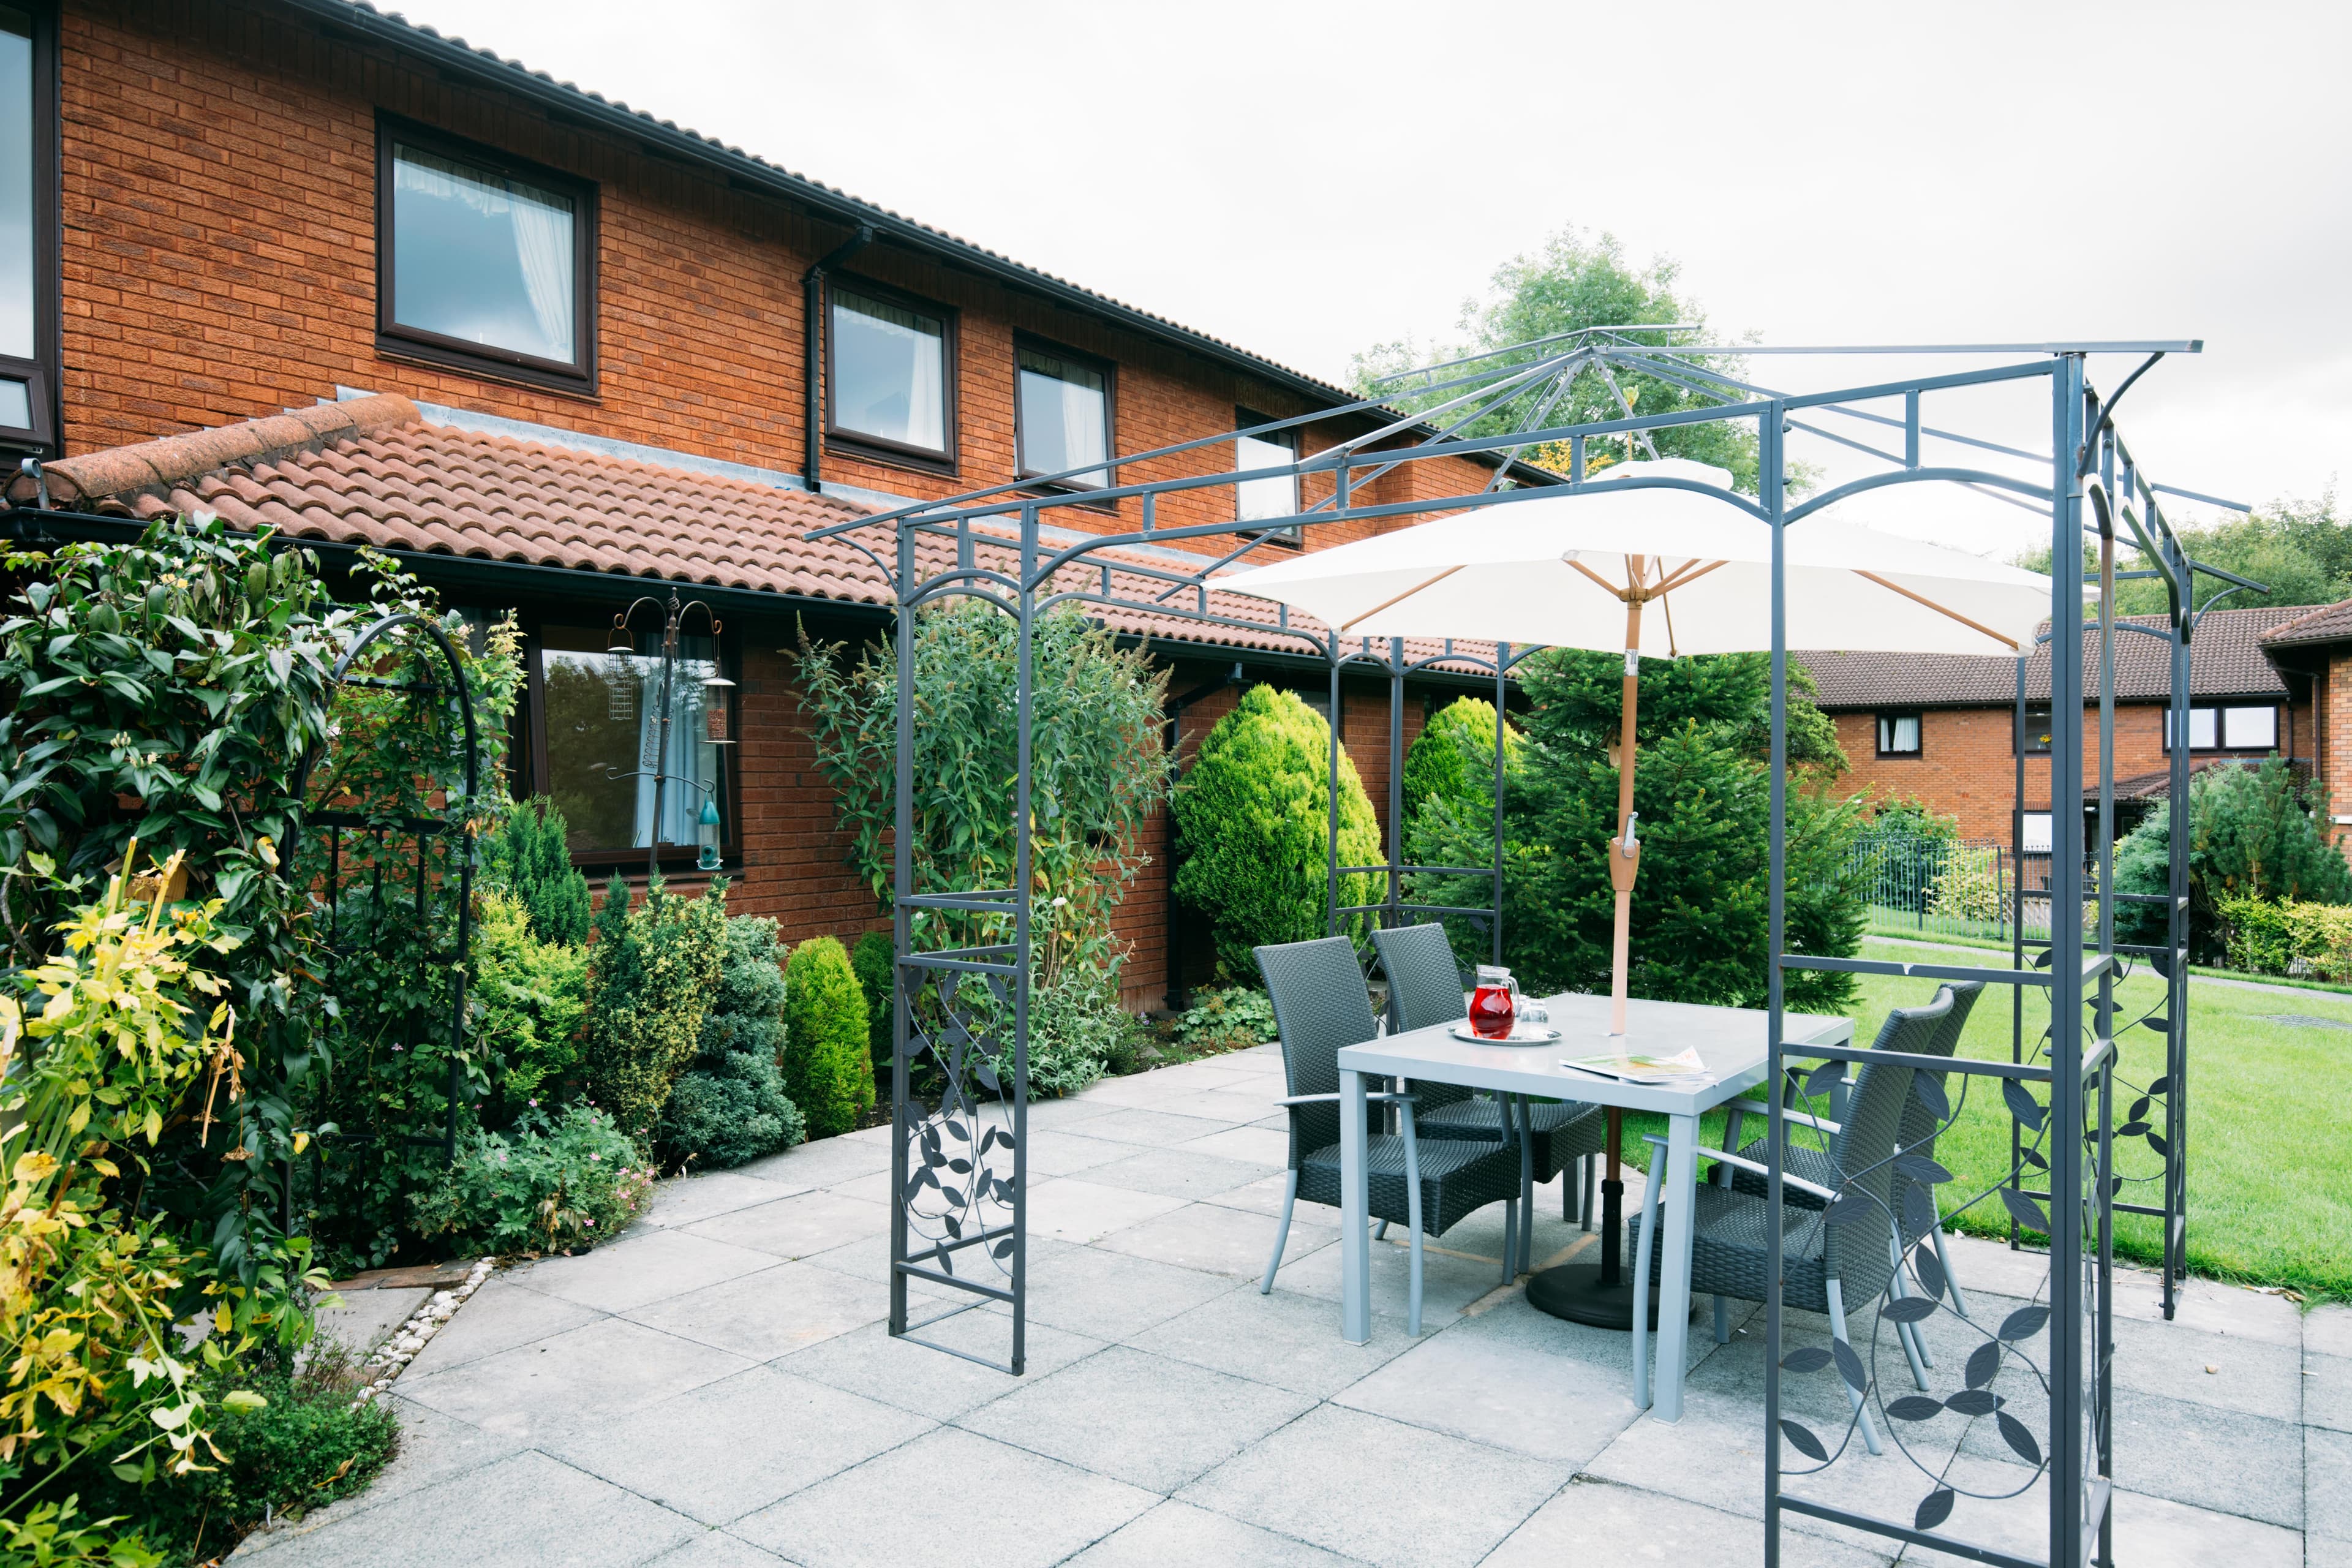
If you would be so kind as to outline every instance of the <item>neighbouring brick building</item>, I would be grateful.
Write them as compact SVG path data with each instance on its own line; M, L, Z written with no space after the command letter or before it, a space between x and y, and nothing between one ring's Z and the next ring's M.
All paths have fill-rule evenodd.
M646 728L646 659L604 647L613 611L666 581L707 599L727 627L691 652L736 682L736 748L672 764L708 782L738 909L780 916L788 940L875 924L873 902L847 874L782 655L799 635L864 639L887 625L885 584L863 556L801 533L909 498L934 498L1341 405L1345 391L867 204L772 163L346 0L0 0L0 454L44 463L8 486L12 537L47 538L197 506L339 552L365 542L395 551L455 604L522 615L531 679L513 741L517 783L571 807L579 859L593 868L640 866L650 834L689 880L702 829L672 800L660 821L624 774ZM1255 600L1224 606L1269 624L1264 637L1164 617L1113 617L1114 630L1150 640L1192 703L1171 716L1188 746L1235 700L1231 675L1322 690L1322 666ZM1345 416L1306 425L1293 444L1233 443L1081 474L1077 489L1286 460L1373 427ZM1282 521L1318 498L1316 484L1276 479L1169 499L1160 523L1265 519L1272 550L1299 548ZM1130 1002L1154 1001L1170 984L1164 853L1123 910ZM1389 768L1384 685L1365 682L1344 694L1341 732L1383 815ZM1491 469L1452 458L1394 469L1364 498L1381 502L1483 488ZM1480 682L1436 670L1415 679L1407 742L1432 703ZM1065 531L1134 528L1134 502L1054 512ZM1304 529L1310 549L1364 531L1341 522Z
M2049 647L2044 643L2026 665L2026 724L2021 736L2016 718L2018 661L2012 658L1818 651L1793 654L1812 674L1853 769L1844 782L1888 801L1913 798L1958 819L1965 838L2009 844L2017 811L2017 761L2021 745L2025 762L2021 843L2031 849L2049 843ZM2191 710L2189 739L2192 768L2262 759L2274 752L2308 766L2316 753L2317 731L2307 681L2297 690L2265 655L2268 634L2311 615L2306 607L2261 607L2214 610L2201 621L2191 645ZM2168 640L2120 631L2115 646L2116 709L2114 777L2125 828L2168 787L2170 651ZM2095 781L2098 770L2098 712L2094 703L2084 718L2084 776ZM2097 688L2097 637L2091 631L2083 639L2085 689ZM2124 617L2161 631L2161 617Z
M2301 712L2309 713L2310 740L2303 754L2310 757L2315 778L2327 791L2329 814L2340 847L2352 851L2352 600L2302 612L2264 632L2262 651L2284 679Z

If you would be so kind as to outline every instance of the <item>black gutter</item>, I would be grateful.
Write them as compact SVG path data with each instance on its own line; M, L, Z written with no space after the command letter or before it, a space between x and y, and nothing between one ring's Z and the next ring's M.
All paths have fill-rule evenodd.
M831 272L873 242L876 233L871 224L860 224L850 237L811 267L803 275L804 403L804 482L811 493L821 493L821 454L823 440L822 380L825 335L823 293L824 280Z
M943 258L1014 289L1027 290L1286 388L1316 403L1353 402L1356 395L1137 308L1067 282L698 134L377 10L359 0L284 0L287 5L317 17L328 29L352 32L394 49L423 57L446 73L536 100L564 122L587 122L653 151L713 168L733 184L784 198L854 229L871 229L875 237ZM1522 461L1513 461L1508 471L1522 483L1559 484L1561 477Z

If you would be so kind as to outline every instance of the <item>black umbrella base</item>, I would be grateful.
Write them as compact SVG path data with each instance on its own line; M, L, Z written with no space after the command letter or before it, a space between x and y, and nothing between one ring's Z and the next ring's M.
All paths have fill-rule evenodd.
M1630 1272L1621 1269L1618 1283L1603 1284L1599 1261L1565 1263L1530 1275L1526 1292L1530 1304L1551 1316L1597 1328L1631 1332L1633 1321L1633 1289ZM1654 1331L1658 1324L1657 1293L1654 1290L1648 1305L1649 1328Z

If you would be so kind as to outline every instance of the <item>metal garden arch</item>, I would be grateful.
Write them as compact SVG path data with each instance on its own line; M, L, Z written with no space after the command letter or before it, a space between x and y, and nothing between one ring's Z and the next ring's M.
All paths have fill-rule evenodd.
M2052 1268L2036 1304L1988 1329L1948 1396L1889 1405L1870 1365L1833 1363L1826 1352L1787 1352L1778 1279L1767 1300L1766 1561L1779 1563L1785 1518L1796 1513L2013 1568L2111 1560L2111 1306L2116 1008L2112 879L2085 889L2083 816L2053 812L2052 908L2099 910L2088 939L2077 920L2054 920L2046 962L2000 968L1812 956L1785 951L1786 530L1843 500L1886 486L1933 481L1969 486L2048 517L2053 534L2052 619L2060 647L2095 628L2103 652L2095 686L2103 731L2112 736L2114 545L2133 545L2186 603L2185 557L2161 511L2159 493L2213 500L2155 484L2140 471L2113 425L2116 404L2166 354L2199 352L2198 342L2046 342L1839 350L1660 344L1672 329L1607 328L1573 332L1419 373L1443 402L1408 417L1370 400L1121 458L1121 464L1163 459L1350 413L1374 420L1373 430L1289 464L1056 493L1038 490L1077 471L915 505L817 531L865 549L896 587L899 681L891 1333L908 1335L992 1300L1010 1305L1008 1357L939 1346L1018 1373L1024 1366L1028 901L1032 683L1028 640L1039 616L1064 604L1166 615L1292 638L1329 659L1335 689L1349 656L1339 633L1218 588L1217 573L1265 542L1260 524L1233 520L1159 524L1160 503L1269 477L1328 487L1299 520L1372 521L1514 504L1543 490L1505 487L1512 457L1541 443L1570 447L1571 489L1668 483L1714 495L1771 531L1769 1078L1778 1086L1801 1060L1834 1070L1874 1056L1855 1048L1782 1046L1783 974L1811 969L1980 982L2045 993L2052 1019L2074 1021L2023 1060L1893 1058L1954 1077L1960 1092L1920 1097L1948 1127L1979 1082L2006 1108L2047 1173L2047 1201L2027 1196L2017 1173L1958 1207L1992 1198L2051 1238ZM912 612L949 593L982 595L1019 623L1013 887L921 892L911 884ZM1788 1415L1782 1383L1790 1376L1845 1378L1904 1422L1949 1415L1994 1419L2023 1477L2009 1497L2047 1484L2047 1553L2029 1557L1943 1531L1958 1500L1940 1475L1921 1466L1923 1494L1907 1517L1876 1516L1841 1485L1846 1438L1830 1443ZM1587 476L1585 443L1602 437L1643 442L1678 426L1752 421L1761 464L1755 499L1680 480ZM1737 379L1716 367L1727 355L1889 353L1993 358L1991 365L1792 395ZM1923 402L1958 390L2037 380L2047 384L2050 445L2034 452L1923 422ZM1548 422L1574 375L1633 367L1717 400L1661 415L1594 420ZM1358 504L1363 484L1405 463L1477 455L1501 460L1485 489L1434 499ZM2079 658L2057 658L2052 673L2052 799L2081 799L2085 676ZM1801 430L1864 452L1890 467L1797 503L1786 494L1787 437ZM1903 1300L1882 1297L1870 1349L1895 1326L1950 1307L1937 1260L1916 1248L1904 1258L1914 1285ZM1387 898L1344 912L1455 912L1408 902L1402 879L1423 869L1484 876L1483 868L1405 867L1393 812L1384 867L1330 868L1333 906L1341 873L1384 874ZM1138 502L1140 528L1047 532L1045 516L1068 505ZM2033 479L1975 463L1923 462L1927 441L2006 455L2040 469ZM908 1321L910 1279L973 1298L919 1323ZM2087 381L2088 356L2145 356L2105 398ZM1190 571L1133 547L1235 541ZM2101 748L2099 864L2112 860L2112 746ZM919 1052L941 1071L937 1100L909 1098L908 1062ZM1897 452L1814 422L1832 417L1901 435ZM2095 616L2085 623L2085 537L2098 551ZM1395 691L1410 661L1395 644L1382 661ZM891 563L853 536L888 530ZM1776 1223L1785 1204L1778 1160L1768 1183ZM1498 688L1517 656L1495 650ZM992 1009L969 1004L973 984L996 998ZM1475 433L1482 418L1511 424L1505 435ZM1775 1094L1770 1147L1785 1130ZM2016 1412L2045 1415L2038 1434ZM1900 416L1867 406L1900 401Z

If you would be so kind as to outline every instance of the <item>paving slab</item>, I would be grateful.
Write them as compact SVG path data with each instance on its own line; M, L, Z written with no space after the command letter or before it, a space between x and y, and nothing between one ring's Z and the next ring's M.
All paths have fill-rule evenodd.
M539 1440L541 1449L705 1524L722 1525L933 1429L937 1422L772 1366L761 1365L635 1412L624 1426L597 1419Z
M1155 1150L1094 1168L1085 1174L1087 1182L1189 1200L1199 1200L1265 1178L1269 1166L1200 1151L1192 1144Z
M2304 1318L2304 1347L2308 1351L2352 1359L2352 1309L2330 1303L2313 1308Z
M1082 1127L1087 1136L1149 1147L1163 1147L1187 1142L1217 1131L1226 1124L1223 1120L1169 1113L1163 1110L1118 1108L1088 1120Z
M856 1239L886 1234L890 1220L887 1205L822 1191L813 1191L726 1213L695 1224L688 1235L780 1258L803 1258Z
M1253 1125L1225 1129L1176 1146L1182 1150L1212 1153L1279 1170L1287 1165L1289 1140L1286 1131Z
M1082 1131L1033 1132L1026 1156L1026 1170L1033 1182L1039 1178L1074 1174L1135 1155L1135 1145L1087 1136Z
M543 1259L511 1271L516 1284L604 1312L614 1312L773 1265L772 1256L684 1230L644 1229L580 1256Z
M733 1525L732 1532L811 1568L866 1568L872 1564L952 1563L971 1568L1045 1568L1108 1536L1159 1502L1154 1494L964 1431L947 1427L816 1484Z
M772 1363L782 1369L940 1421L954 1418L1016 1391L1024 1383L1002 1371L907 1340L888 1337L885 1325L877 1323L821 1342ZM973 1311L922 1330L924 1337L971 1355L1001 1358L1009 1355L1009 1322L1000 1316ZM1104 1348L1104 1342L1032 1322L1025 1331L1027 1377L1041 1377Z
M768 1361L887 1316L887 1288L804 1262L784 1263L636 1308L625 1314L631 1321L756 1361ZM913 1294L928 1300L930 1292L918 1289Z
M1095 1173L1082 1176L1055 1178L1033 1184L1028 1196L1027 1221L1032 1237L1050 1237L1060 1241L1082 1244L1181 1207L1185 1199L1103 1184L1091 1179Z
M1423 1331L1440 1329L1458 1319L1468 1306L1502 1287L1499 1263L1462 1258L1430 1249L1424 1256ZM1405 1320L1409 1314L1410 1251L1401 1239L1373 1244L1370 1249L1370 1302L1373 1312ZM1328 1300L1336 1334L1340 1295L1340 1247L1324 1247L1284 1267L1277 1274L1276 1289ZM1399 1237L1402 1226L1391 1228L1391 1237Z
M680 1227L736 1209L774 1200L794 1190L806 1190L817 1183L785 1184L735 1172L713 1172L664 1180L657 1184L640 1223L663 1227Z
M1031 1133L1074 1127L1084 1121L1100 1119L1121 1109L1116 1102L1082 1095L1056 1100L1034 1101L1026 1110L1026 1127Z
M2300 1346L2281 1346L2266 1337L2211 1332L2180 1322L2150 1321L2117 1316L2114 1322L2113 1379L2122 1387L2252 1414L2292 1424L2301 1419L2307 1379Z
M1122 1339L1239 1287L1241 1281L1098 1248L1034 1240L1029 1247L1028 1306L1031 1321L1108 1339Z
M646 1568L775 1568L786 1561L721 1531L708 1530L689 1539L686 1543L652 1561Z
M2300 1531L2223 1512L2204 1510L2120 1488L2113 1497L2116 1560L2141 1568L2203 1568L2226 1563L2232 1568L2303 1568L2304 1544ZM2023 1467L1963 1456L1955 1460L1944 1479L1959 1495L1942 1533L2035 1558L2048 1555L2048 1479ZM1922 1553L1922 1563L1938 1560Z
M824 1187L889 1168L890 1155L887 1129L877 1129L886 1135L878 1142L842 1136L815 1141L737 1167L730 1174L801 1191Z
M585 1422L615 1420L687 1390L732 1374L752 1364L748 1359L616 1319L609 1319L429 1375L404 1375L397 1384L405 1398L488 1431L525 1440Z
M1262 1279L1277 1231L1277 1222L1247 1212L1203 1204L1192 1204L1105 1236L1097 1245L1105 1249L1254 1282ZM1303 1215L1295 1218L1285 1242L1285 1260L1297 1260L1338 1240L1338 1227Z
M463 1559L484 1568L553 1563L567 1568L625 1568L657 1556L698 1531L692 1521L547 1456L529 1449L490 1466L417 1489L384 1504L342 1516L311 1533L253 1554L261 1563L301 1562L305 1568L445 1568L461 1542Z
M1166 1568L1172 1564L1258 1568L1344 1568L1352 1561L1300 1542L1181 1502L1171 1500L1162 1503L1067 1562L1070 1568Z
M388 1401L400 1424L400 1444L394 1456L366 1489L291 1521L280 1520L273 1529L249 1535L235 1555L240 1560L291 1543L350 1516L454 1478L484 1469L520 1451L518 1439L484 1431L402 1398L396 1392ZM290 1553L280 1562L293 1562L300 1553Z
M1278 1219L1287 1184L1286 1173L1274 1173L1246 1184L1219 1194L1205 1201L1216 1206L1236 1208ZM1326 1224L1337 1225L1339 1213L1338 1206L1302 1202L1294 1206L1294 1216L1315 1219Z
M2304 1476L2307 1512L2304 1525L2310 1538L2352 1542L2352 1435L2311 1427L2305 1432Z
M1157 1492L1170 1493L1314 1406L1312 1398L1122 1346L1113 1346L1037 1380L960 1418L959 1425L994 1438Z
M600 1320L606 1314L563 1299L530 1289L514 1274L499 1274L486 1281L416 1356L405 1376L423 1376L559 1334Z
M1679 1564L1690 1568L1743 1568L1763 1562L1762 1519L1724 1511L1647 1490L1580 1476L1526 1521L1486 1559L1481 1568L1556 1568L1576 1563ZM1885 1568L1893 1552L1880 1552L1816 1538L1804 1538L1799 1551L1783 1559L1811 1568Z
M2352 1358L2307 1352L2303 1359L2302 1392L2303 1395L2302 1420L2305 1425L2352 1433Z
M1465 1568L1479 1562L1566 1482L1570 1469L1370 1415L1325 1404L1183 1489L1179 1500L1372 1563L1426 1568Z
M1328 1397L1364 1378L1419 1342L1406 1337L1402 1321L1375 1316L1368 1345L1350 1345L1339 1336L1337 1315L1326 1302L1280 1290L1261 1297L1252 1287L1222 1294L1168 1321L1130 1334L1125 1342L1144 1350L1318 1398Z

